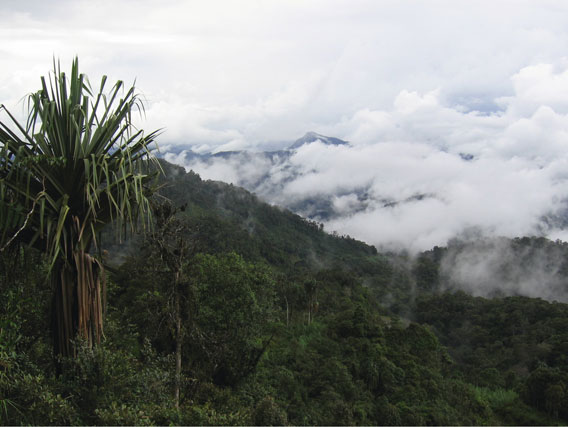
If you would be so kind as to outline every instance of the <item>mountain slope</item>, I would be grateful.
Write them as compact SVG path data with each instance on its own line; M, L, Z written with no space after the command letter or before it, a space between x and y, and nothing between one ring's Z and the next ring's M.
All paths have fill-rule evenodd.
M366 172L362 175L369 175L368 179L357 179L352 184L350 178L341 183L334 182L334 174L329 171L327 163L329 159L349 153L352 148L350 142L308 131L304 136L298 139L286 148L276 151L236 151L209 153L198 153L187 151L165 153L164 158L170 162L181 165L211 179L225 181L244 188L256 194L265 201L285 207L302 216L320 222L327 222L375 209L391 210L414 204L436 199L436 195L418 191L400 196L389 193L382 194L380 189L373 182L372 174ZM323 172L323 176L317 179L319 183L314 183L314 178Z
M167 175L160 193L170 199L177 205L187 204L186 214L194 228L203 228L207 224L212 227L207 233L198 235L202 245L212 251L234 250L252 260L262 259L274 266L284 269L291 269L298 265L315 266L334 266L351 270L367 264L382 268L386 266L384 257L378 255L374 247L346 236L334 236L325 232L322 224L301 217L288 210L269 205L244 189L228 184L216 181L204 181L194 172L187 172L181 167L162 161L162 166Z
M40 256L23 248L0 254L0 335L0 390L5 406L0 413L2 424L45 423L63 424L304 425L549 425L566 423L568 368L566 357L568 305L518 297L486 299L444 289L460 289L446 268L446 262L457 264L494 246L497 252L512 255L499 258L500 279L518 279L519 263L533 270L539 265L558 267L552 284L565 284L567 248L560 243L539 239L470 242L424 252L416 259L405 254L382 254L363 242L326 233L319 224L262 202L243 188L208 180L164 161L154 233L131 240L129 252L110 274L104 344L99 348L80 347L76 359L65 361L66 375L56 377L42 316L49 312L50 290L38 277L44 273ZM165 221L165 211L176 211L166 201L179 208L172 222ZM176 408L172 386L179 385L180 405ZM116 257L118 245L107 257Z

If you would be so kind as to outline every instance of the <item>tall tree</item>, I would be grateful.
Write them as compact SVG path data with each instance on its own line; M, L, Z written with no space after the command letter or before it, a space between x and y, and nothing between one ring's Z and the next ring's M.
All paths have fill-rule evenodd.
M50 278L53 288L53 334L55 355L74 356L73 340L79 336L90 345L100 342L103 333L104 271L103 264L90 253L98 232L106 224L115 220L120 232L151 221L147 195L148 161L156 161L150 152L158 130L147 135L133 126L132 113L145 111L134 86L127 88L121 80L107 90L107 78L103 75L97 92L93 90L86 76L79 72L78 58L74 58L69 76L62 72L59 63L54 62L53 75L41 78L41 89L28 97L28 121L23 125L2 105L0 109L7 119L0 122L0 241L2 250L15 243L30 244L44 251L50 261Z
M174 392L175 407L179 410L180 406L180 394L182 379L182 350L185 332L182 326L182 299L186 299L183 294L182 287L193 301L191 284L184 280L184 268L188 262L188 258L193 254L195 247L191 244L192 240L187 238L190 231L188 225L176 215L181 211L185 211L185 205L178 208L174 207L172 203L167 200L153 204L153 210L156 221L156 227L149 237L149 242L152 249L157 252L158 257L163 263L167 270L164 272L171 286L168 293L172 296L167 300L173 300L173 309L168 310L172 316L175 327L174 339L176 344L175 357L176 362ZM191 301L186 301L187 321L190 330L192 319Z

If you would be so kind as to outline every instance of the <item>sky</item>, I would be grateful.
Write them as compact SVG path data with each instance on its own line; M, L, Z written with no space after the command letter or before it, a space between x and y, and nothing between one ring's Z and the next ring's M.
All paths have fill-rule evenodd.
M104 74L136 85L146 101L145 129L164 128L159 144L163 154L189 149L199 152L238 150L273 150L286 147L309 130L350 141L350 146L334 147L316 143L299 149L290 160L299 174L286 182L271 165L189 164L181 156L176 159L209 179L224 179L238 184L246 174L266 172L281 192L265 192L268 201L286 206L309 194L324 195L344 214L326 223L327 228L382 246L423 250L475 229L487 234L510 236L538 234L568 240L568 232L560 219L566 214L568 187L568 4L563 0L406 0L221 0L89 0L1 0L0 5L0 102L17 114L23 114L22 97L39 88L39 77L50 72L54 56L67 68L75 55L93 84ZM370 195L369 203L356 209L355 193L363 187ZM408 202L385 208L384 199Z

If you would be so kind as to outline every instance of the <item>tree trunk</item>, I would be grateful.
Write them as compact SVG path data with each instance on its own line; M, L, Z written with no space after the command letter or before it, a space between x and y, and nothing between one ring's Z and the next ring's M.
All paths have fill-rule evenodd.
M54 352L54 357L73 357L75 354L72 342L76 335L77 329L77 319L76 288L74 274L67 265L63 264L61 267L55 266L51 275L52 285L54 289L53 305L52 310L52 328Z
M182 333L180 300L179 287L179 280L180 274L178 270L175 276L175 312L176 320L175 318L176 326L176 358L175 381L175 406L178 411L179 409L180 399L181 377L182 355Z
M103 316L105 277L102 265L87 253L83 251L76 251L73 256L55 265L51 275L51 279L54 292L53 302L52 325L54 352L55 357L76 357L76 349L73 341L77 338L84 340L89 347L100 343L103 333Z

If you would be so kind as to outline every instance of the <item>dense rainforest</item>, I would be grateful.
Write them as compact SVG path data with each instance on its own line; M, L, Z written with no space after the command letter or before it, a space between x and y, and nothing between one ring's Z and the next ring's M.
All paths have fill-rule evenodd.
M0 420L2 424L273 425L560 425L568 423L568 304L496 291L479 297L454 285L455 277L448 273L447 262L455 264L468 248L507 245L513 256L500 261L496 285L526 276L532 259L554 259L554 288L563 296L568 284L568 245L539 238L502 239L480 242L456 242L415 256L382 252L353 238L326 233L324 226L263 202L243 189L219 182L204 181L196 174L162 161L164 174L151 201L155 226L146 232L117 240L111 226L98 236L100 255L108 267L104 297L104 338L99 346L76 342L77 355L54 357L50 324L53 295L46 278L48 259L34 249L18 244L2 250L0 260Z

